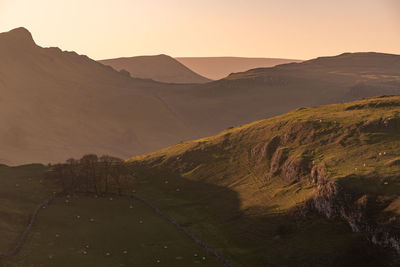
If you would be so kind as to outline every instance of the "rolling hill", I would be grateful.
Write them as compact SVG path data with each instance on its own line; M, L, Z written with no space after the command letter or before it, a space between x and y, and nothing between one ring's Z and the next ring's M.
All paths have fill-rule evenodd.
M168 210L194 231L200 232L210 224L220 231L218 241L209 233L207 239L219 248L222 254L230 255L239 266L397 266L400 240L399 181L400 161L398 150L400 145L400 97L379 97L349 103L299 109L286 114L224 131L216 136L179 144L154 153L132 158L131 162L137 175L143 181L138 193L150 199L163 209ZM174 198L178 198L183 203L178 207ZM375 245L385 248L382 252Z
M299 60L286 59L272 58L256 58L234 57L177 57L176 60L198 73L208 78L215 80L223 79L232 73L243 72L252 69L256 68L260 68L273 67L277 65L295 62L302 62Z
M158 55L156 56L142 56L112 59L100 60L99 62L103 64L108 65L119 71L123 69L129 72L132 77L150 79L161 82L172 83L204 83L212 81L194 72L173 58L166 55Z

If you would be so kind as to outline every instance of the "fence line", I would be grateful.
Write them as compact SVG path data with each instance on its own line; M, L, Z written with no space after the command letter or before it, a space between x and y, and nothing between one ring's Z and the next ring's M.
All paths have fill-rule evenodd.
M25 242L27 237L31 230L37 218L37 216L41 209L46 206L52 201L53 201L56 196L57 195L53 195L53 196L39 204L32 215L28 225L27 226L24 231L19 238L17 243L14 248L9 250L9 251L4 253L0 253L0 259L12 256L18 253L21 249Z
M173 224L180 230L199 245L206 250L206 252L216 257L223 264L228 267L233 267L234 265L227 259L214 250L188 230L182 226L176 221L172 218L167 215L158 208L151 203L137 196L133 195L133 198L141 202L153 210L167 221ZM14 248L5 253L0 253L0 259L12 256L16 254L20 251L26 240L28 235L37 219L38 214L42 208L48 205L55 199L56 195L53 196L39 204L34 211L28 224L24 231L19 238L17 243Z

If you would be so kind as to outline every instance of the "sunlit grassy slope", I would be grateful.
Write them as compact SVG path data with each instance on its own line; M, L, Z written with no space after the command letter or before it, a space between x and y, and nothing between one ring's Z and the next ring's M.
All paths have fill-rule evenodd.
M356 250L366 245L343 224L338 221L327 221L319 217L312 219L308 216L298 216L304 212L304 207L315 194L319 185L336 181L353 197L367 196L375 200L370 203L372 220L382 220L388 216L387 210L399 214L398 196L400 192L398 174L400 170L399 150L400 146L400 97L378 97L350 103L299 109L281 116L226 130L217 136L179 144L154 153L130 159L146 189L144 195L149 196L149 191L173 195L185 201L187 209L177 208L173 199L160 201L157 193L152 198L160 205L174 213L196 231L208 235L204 229L212 217L225 240L218 240L229 245L220 249L244 266L249 262L253 265L289 266L307 264L314 266L338 266L336 260L344 266L351 265L354 260L375 266L374 260L360 255L365 253ZM210 216L189 220L195 209L206 210ZM325 180L317 182L312 177L313 170L317 170ZM377 256L379 264L384 265L385 256ZM145 184L152 184L151 189Z
M270 198L277 211L291 208L304 201L312 194L314 189L308 180L300 180L296 183L291 180L296 178L279 169L285 160L306 165L305 169L316 166L323 170L328 179L341 179L350 177L357 177L364 189L384 194L397 192L398 182L396 178L400 170L400 96L372 98L349 103L299 109L281 116L226 130L217 136L179 144L154 153L133 158L131 161L139 164L160 167L179 174L183 177L232 188L240 194L242 209L258 204L258 194L262 199L262 206L266 206ZM275 162L272 153L282 151L281 162ZM301 179L303 166L298 166L300 173L296 174Z

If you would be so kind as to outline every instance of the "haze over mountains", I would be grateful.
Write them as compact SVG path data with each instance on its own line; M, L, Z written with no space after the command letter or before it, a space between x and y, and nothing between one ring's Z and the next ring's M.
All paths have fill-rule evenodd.
M35 44L27 29L20 28L0 35L0 81L1 101L0 124L1 162L14 164L18 163L59 161L71 156L77 156L95 151L123 156L132 155L128 150L143 152L161 147L168 143L173 143L192 134L182 122L152 93L152 89L160 86L155 82L130 78L85 56L80 56L73 52L63 52L57 48L41 48Z
M166 55L158 55L156 56L146 56L128 57L112 59L100 60L102 64L108 65L119 71L124 69L130 73L132 77L150 79L157 81L169 83L204 83L212 81L194 72L173 58Z
M0 121L0 162L11 164L38 162L54 162L64 160L68 157L78 157L85 153L110 154L125 158L135 155L156 150L181 141L214 134L228 127L270 117L300 107L333 103L372 95L398 94L400 86L400 56L371 53L347 54L269 68L256 69L231 75L223 80L201 84L168 84L147 80L132 78L109 67L73 52L64 52L57 48L42 48L36 45L27 29L19 28L0 35L0 90L1 94Z
M194 71L206 77L214 80L218 80L224 78L232 73L241 72L256 68L260 68L273 67L277 65L295 62L301 62L301 60L284 59L274 58L257 58L235 57L177 57L176 59L183 64Z

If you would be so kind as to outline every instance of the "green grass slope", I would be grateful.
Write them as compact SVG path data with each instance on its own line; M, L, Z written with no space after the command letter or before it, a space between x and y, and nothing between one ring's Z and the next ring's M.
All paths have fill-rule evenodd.
M366 266L388 266L398 243L400 182L398 175L400 168L399 160L400 136L400 96L372 98L349 103L299 109L280 116L227 130L216 136L179 144L160 151L131 159L138 176L142 178L142 194L156 202L221 250L223 254L229 255L239 264L245 266L349 266L356 264ZM211 221L214 228L220 230L219 241L205 230ZM384 253L367 239L384 248ZM166 198L160 201L160 194ZM365 249L371 249L366 256ZM177 206L176 197L180 202Z

